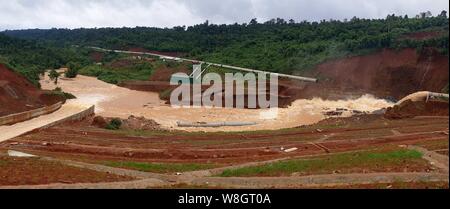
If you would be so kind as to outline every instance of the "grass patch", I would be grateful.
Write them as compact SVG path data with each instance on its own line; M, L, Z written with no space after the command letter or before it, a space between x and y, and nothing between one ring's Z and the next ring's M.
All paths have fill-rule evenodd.
M79 70L79 74L96 77L100 80L109 83L113 84L117 84L123 81L130 80L147 80L151 76L153 72L153 68L150 64L144 63L140 63L127 67L117 68L113 68L104 66L94 65L87 66Z
M146 172L165 173L179 172L183 172L208 169L215 168L216 166L212 164L198 164L192 163L188 164L174 163L156 163L136 162L106 162L105 165L113 167L117 167L137 170Z
M122 127L122 122L119 118L115 118L113 119L107 124L106 129L112 130L116 130L120 129L121 125Z
M401 150L381 151L369 151L350 153L338 154L312 159L303 159L283 161L259 166L253 166L235 169L226 170L218 175L222 177L239 176L284 176L289 175L295 172L299 172L307 174L320 174L332 172L336 170L347 171L351 171L359 168L380 170L380 168L394 166L405 166L408 164L421 164L426 165L426 161L422 159L422 155L419 151L402 149Z

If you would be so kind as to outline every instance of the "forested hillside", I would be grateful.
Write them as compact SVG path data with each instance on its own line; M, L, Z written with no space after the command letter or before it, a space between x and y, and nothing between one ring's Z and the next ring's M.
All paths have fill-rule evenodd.
M368 53L383 48L416 48L420 50L426 47L437 47L441 53L448 55L448 14L444 11L434 17L424 13L414 18L403 16L390 15L384 19L364 19L354 18L342 21L332 20L317 22L303 22L297 23L292 20L286 21L280 18L261 23L254 19L247 24L218 25L206 23L188 27L175 27L170 29L148 28L143 27L127 28L73 29L75 30L64 29L3 31L5 35L30 41L21 41L0 36L0 55L7 58L9 63L20 68L35 69L63 64L74 58L79 62L86 62L84 55L79 53L80 47L67 47L72 45L83 46L96 46L105 48L126 49L136 47L165 52L179 52L187 57L208 61L292 74L300 74L314 66L326 60L348 56ZM407 35L426 31L436 34L429 38L409 39Z
M77 48L62 46L58 46L41 41L27 40L23 40L9 37L3 34L0 34L0 63L6 64L9 67L21 73L37 86L39 78L38 75L46 69L58 68L67 64L68 62L73 61L87 65L89 62L87 54L87 50L81 48Z

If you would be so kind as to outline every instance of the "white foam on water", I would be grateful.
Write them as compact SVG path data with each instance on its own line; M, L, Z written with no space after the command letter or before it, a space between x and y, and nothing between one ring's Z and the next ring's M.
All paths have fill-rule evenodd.
M366 111L370 112L384 108L386 108L394 105L395 104L386 100L377 98L370 94L366 94L356 99L338 100L335 101L331 100L324 100L320 98L314 98L310 100L305 100L301 99L294 102L292 104L288 109L302 109L300 108L309 109L320 109L322 110L327 109L332 110L337 108L341 108L349 110Z
M112 99L112 97L104 95L105 94L79 94L74 102L75 104L79 104L85 106L90 106L94 105L97 107L95 108L97 113L101 112L104 110L100 107L99 103Z

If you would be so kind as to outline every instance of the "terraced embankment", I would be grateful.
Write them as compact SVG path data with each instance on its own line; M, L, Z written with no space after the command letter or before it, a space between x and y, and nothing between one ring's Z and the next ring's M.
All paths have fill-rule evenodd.
M13 114L5 116L0 117L0 126L13 124L24 121L29 120L33 118L38 117L42 115L49 114L57 110L62 107L62 102L59 102L53 105L40 108L20 113Z
M448 150L448 117L421 117L396 120L387 120L379 116L365 116L340 119L330 119L315 125L288 130L234 133L196 133L122 130L118 131L110 131L90 126L91 120L85 120L80 122L63 124L16 138L7 142L0 143L0 149L12 149L43 156L41 159L61 163L65 165L107 173L129 176L138 179L125 182L101 183L60 183L34 186L28 185L3 188L119 188L192 187L233 188L296 188L345 187L355 185L368 185L367 189L385 184L384 188L390 188L393 183L405 182L413 188L418 182L424 187L437 185L441 188L448 188L448 156L442 155L409 145L415 145L440 150ZM275 163L291 162L315 159L323 159L322 163L329 169L307 169L305 174L300 166L287 176L265 177L260 175L247 177L216 177L225 171L230 170L269 165ZM283 150L293 147L299 148L290 153ZM193 164L198 164L195 171L189 171ZM364 152L367 159L359 157ZM418 150L409 152L407 148Z
M65 104L58 110L50 114L45 115L22 122L18 123L8 126L0 126L0 142L7 140L38 129L45 128L56 124L65 122L66 121L83 119L83 118L94 113L94 107L85 105L79 103L75 100L76 101L69 101Z

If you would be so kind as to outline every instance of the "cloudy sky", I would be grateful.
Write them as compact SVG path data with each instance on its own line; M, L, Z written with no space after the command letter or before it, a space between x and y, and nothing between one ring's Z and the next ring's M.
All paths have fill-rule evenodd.
M181 25L194 25L208 20L213 23L242 23L256 17L260 22L277 17L299 21L304 20L339 19L350 18L354 16L366 18L381 18L389 14L406 14L413 16L422 11L431 11L434 15L449 9L449 0L0 0L0 30L11 29L42 28L119 27L126 26L131 27L138 26L171 27Z

